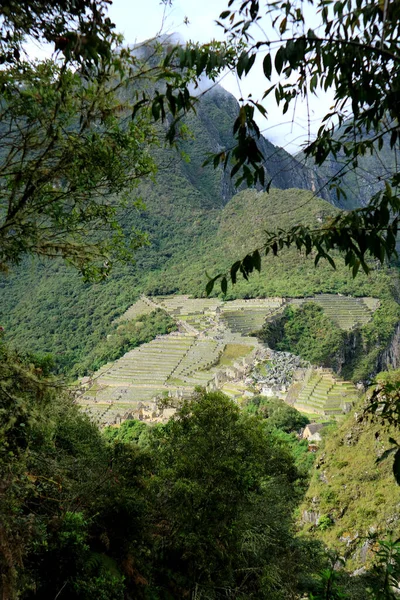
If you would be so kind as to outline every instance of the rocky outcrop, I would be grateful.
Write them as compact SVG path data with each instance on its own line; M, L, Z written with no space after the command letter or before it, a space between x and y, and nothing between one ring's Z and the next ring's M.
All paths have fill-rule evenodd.
M385 350L379 355L377 363L377 372L391 369L395 369L399 368L400 364L400 323L398 323L396 327L390 342Z

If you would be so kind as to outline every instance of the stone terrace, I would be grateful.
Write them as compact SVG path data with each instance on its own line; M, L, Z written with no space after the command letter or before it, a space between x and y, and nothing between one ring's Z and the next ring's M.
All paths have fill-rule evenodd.
M138 317L142 315L148 314L155 310L156 307L153 306L148 302L146 297L143 297L138 300L131 306L119 317L115 321L116 323L126 321L133 320Z
M326 315L336 323L341 329L349 331L358 326L362 326L371 320L373 313L379 306L379 300L372 298L357 298L346 296L327 294L321 294L314 297L299 299L293 299L289 301L294 304L300 305L306 302L314 302L320 305L323 309Z
M113 364L102 367L78 402L101 425L117 423L126 418L144 418L150 421L165 419L168 411L161 414L156 401L166 396L177 398L189 397L197 385L217 389L235 379L240 380L241 366L234 367L235 362L218 364L227 344L249 345L249 362L254 354L266 350L254 337L245 337L248 333L260 329L264 322L282 311L287 302L301 304L307 301L317 301L327 314L343 328L348 330L369 320L379 304L378 300L371 298L355 298L322 294L313 298L286 301L280 298L255 299L224 302L218 299L192 299L187 296L142 297L120 317L117 321L129 320L150 312L159 306L177 320L181 332L158 337L154 340L130 351ZM351 383L340 381L327 371L317 369L312 371L305 380L298 399L298 407L309 412L319 412L327 415L342 413L354 399L356 392Z
M265 299L237 300L225 303L222 307L220 312L222 321L232 332L246 335L254 331L260 330L264 324L267 318L271 318L275 314L282 309L284 302L282 298L268 298Z
M310 370L296 401L295 406L301 410L328 415L342 414L348 411L357 398L357 391L352 382L345 381L333 375L333 371L319 368Z

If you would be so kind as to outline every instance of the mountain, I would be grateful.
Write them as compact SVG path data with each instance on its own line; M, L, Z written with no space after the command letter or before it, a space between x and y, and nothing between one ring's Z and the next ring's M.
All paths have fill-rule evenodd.
M343 150L338 153L336 157L330 154L322 165L316 168L311 158L306 160L303 153L299 153L295 158L310 170L316 169L323 192L322 197L342 209L351 209L367 205L371 198L382 190L384 186L384 181L398 171L398 153L400 148L398 140L392 148L390 141L390 135L385 133L382 137L382 146L379 150L378 142L374 143L374 154L368 153L358 156L356 160L346 156ZM340 184L345 195L338 197L335 188L330 188L331 181L340 174ZM344 130L347 124L337 130L337 138L342 136L347 139Z
M202 166L207 153L230 147L233 143L231 125L237 109L237 101L218 85L214 90L200 98L196 114L189 115L185 124L189 132L179 147L181 156L173 149L160 146L153 151L159 169L154 179L142 182L136 193L146 204L146 210L126 210L123 221L128 234L132 226L148 233L150 245L137 252L136 265L116 266L111 277L102 284L85 284L75 272L59 261L25 260L24 264L0 281L0 322L5 328L7 338L22 351L54 353L60 369L67 370L80 361L108 334L111 323L143 292L153 295L179 292L203 296L207 280L206 271L215 275L262 242L263 230L289 226L301 222L320 224L322 218L336 211L332 205L315 197L307 188L315 189L321 182L313 172L283 150L275 147L266 140L262 141L268 177L273 177L274 185L269 196L254 190L244 190L235 195L229 173ZM262 273L251 278L250 283L240 282L228 293L231 298L269 295L294 296L312 295L319 292L333 292L386 298L390 303L394 293L390 275L383 270L373 273L371 277L359 276L354 282L343 265L335 271L325 264L315 270L312 258L307 260L292 249L278 257L265 260ZM392 309L390 319L394 321L396 311Z

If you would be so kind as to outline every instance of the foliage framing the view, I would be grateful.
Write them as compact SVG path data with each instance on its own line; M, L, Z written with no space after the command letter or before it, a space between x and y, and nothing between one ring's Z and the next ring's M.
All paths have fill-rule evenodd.
M187 85L197 74L192 68L181 70L175 61L165 58L166 50L159 41L151 41L146 46L129 49L122 46L122 38L115 33L113 23L106 16L108 0L95 2L66 0L53 6L42 2L9 2L2 6L0 32L1 91L0 130L2 149L0 160L0 270L7 271L10 265L19 263L25 254L54 257L61 256L80 270L87 279L103 278L110 270L114 259L131 260L135 250L146 243L146 236L136 229L129 231L122 224L128 210L137 209L142 203L130 197L139 179L154 173L155 166L149 155L149 146L159 143L152 123L169 119L166 131L168 142L173 143L178 132L177 123L183 114L194 109L195 99L190 95ZM202 60L202 66L211 78L218 72L220 65L232 62L234 53L226 44L216 43L210 49L221 54L220 60ZM47 43L53 52L51 60L29 61L25 43Z
M243 48L235 65L236 74L240 79L256 67L256 55L263 53L263 74L269 83L263 98L274 92L277 105L282 105L284 115L299 97L307 100L309 94L317 94L331 88L335 90L334 105L324 117L316 138L305 147L305 155L314 159L317 165L342 152L347 162L330 183L339 196L344 194L340 181L341 176L358 165L358 158L382 148L384 140L388 138L392 150L398 145L399 97L400 90L399 9L398 4L352 2L321 0L311 3L320 20L314 29L307 28L303 4L295 2L260 3L256 0L232 1L220 16L220 22L231 43ZM396 170L385 182L382 191L375 195L367 206L329 218L318 228L296 225L290 229L266 233L266 243L233 264L228 274L221 273L208 281L207 294L211 292L216 281L220 280L222 292L226 291L229 280L235 284L238 272L246 279L255 270L260 270L262 254L276 254L292 244L307 255L314 254L316 265L322 257L335 267L332 250L338 249L344 252L346 262L355 277L360 267L369 273L368 255L382 263L396 255L396 240L400 202L398 192L400 173ZM242 103L234 129L237 136L237 146L232 150L224 150L214 157L214 165L227 164L232 157L235 163L234 174L241 168L243 174L239 181L246 181L248 185L264 184L263 158L255 144L260 132L254 118L255 109L266 117L265 107L250 98ZM274 33L270 37L263 31L261 19L265 14L272 20Z

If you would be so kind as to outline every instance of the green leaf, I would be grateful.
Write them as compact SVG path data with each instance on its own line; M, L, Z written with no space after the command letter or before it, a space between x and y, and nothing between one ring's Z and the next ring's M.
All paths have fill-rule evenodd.
M259 272L260 272L261 268L261 257L258 249L254 251L252 256L254 268Z
M251 273L253 270L254 265L253 262L253 258L250 254L246 255L242 262L244 269L246 272L247 273Z
M325 257L334 270L336 270L336 266L334 261L330 255L328 254L326 254Z
M382 455L376 459L376 463L378 464L385 460L392 454L397 451L397 447L393 447L395 448L390 448L384 451Z
M206 285L206 292L207 296L209 296L213 290L216 280L220 278L223 275L219 274L218 275L211 279L210 279Z
M151 109L153 117L155 121L158 121L160 117L160 107L158 103L154 102L153 103Z
M267 79L271 80L272 66L271 56L269 52L264 58L263 61L263 68L264 74Z
M237 278L236 276L239 269L241 265L241 261L236 261L232 266L230 270L230 273L232 284L235 284L237 280Z
M255 61L256 55L254 54L252 54L249 59L246 65L245 66L245 74L247 75L251 69Z
M213 290L214 284L215 283L213 279L212 279L207 283L206 288L206 292L207 296L209 296Z
M228 286L226 277L223 277L221 281L221 289L223 294L225 295L227 291L227 288Z
M275 57L275 68L278 74L280 74L282 70L286 56L285 48L282 45L278 50Z
M355 278L359 270L361 264L360 260L356 260L352 268L352 274L353 278Z
M245 70L248 64L249 60L249 56L247 52L243 51L239 58L236 68L237 72L239 78L241 78L243 73Z
M396 481L400 486L400 449L398 449L395 455L393 465L393 471Z

